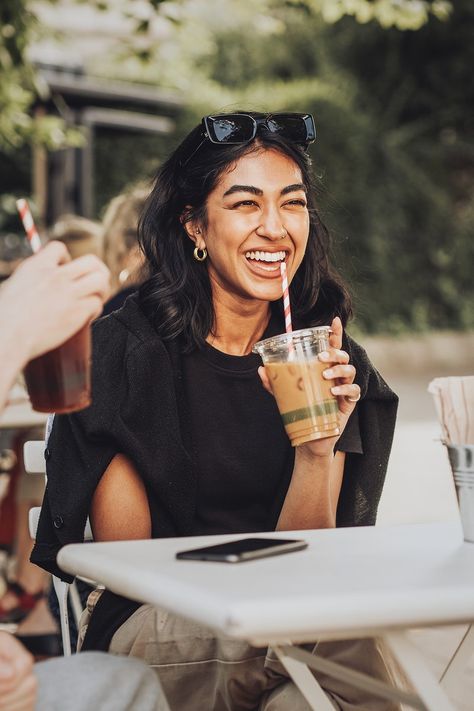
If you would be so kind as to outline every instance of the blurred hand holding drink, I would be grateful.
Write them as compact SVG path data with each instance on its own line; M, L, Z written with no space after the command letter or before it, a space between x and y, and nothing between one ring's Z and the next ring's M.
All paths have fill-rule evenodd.
M257 342L252 349L261 356L287 433L293 446L298 446L310 441L340 435L338 419L338 399L330 392L335 380L326 380L321 373L329 366L319 360L319 354L329 349L330 326L323 326L294 331L292 329L288 287L285 264L281 265L286 333Z
M29 362L24 369L25 381L33 409L40 412L65 413L81 410L91 404L91 337L90 324L86 324L82 329L59 346ZM41 242L26 201L18 199L17 207L33 252L37 252L41 247Z

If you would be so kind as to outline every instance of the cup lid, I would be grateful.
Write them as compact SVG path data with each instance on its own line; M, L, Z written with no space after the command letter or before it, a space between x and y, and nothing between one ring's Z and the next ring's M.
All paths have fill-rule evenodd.
M318 326L298 330L288 333L284 333L256 342L251 351L258 354L262 350L270 351L278 349L290 342L297 343L301 343L306 339L327 338L332 331L330 326Z

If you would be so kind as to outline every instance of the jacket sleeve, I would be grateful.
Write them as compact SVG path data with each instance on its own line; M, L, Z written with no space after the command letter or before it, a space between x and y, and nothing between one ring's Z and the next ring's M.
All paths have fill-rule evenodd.
M112 325L102 321L93 327L92 405L81 412L55 416L52 429L45 451L47 474L47 483L38 525L36 540L31 557L32 562L67 581L73 579L57 568L56 557L59 549L67 543L82 542L86 522L92 497L101 476L118 450L116 417L123 388L121 370L125 346L115 332L113 340L110 333Z
M398 403L398 397L389 387L372 364L363 348L350 338L346 336L343 347L349 352L351 362L356 366L356 382L361 386L361 399L357 406L360 435L363 454L347 453L343 481L337 514L337 526L373 525L376 521L377 511L385 479L394 433Z

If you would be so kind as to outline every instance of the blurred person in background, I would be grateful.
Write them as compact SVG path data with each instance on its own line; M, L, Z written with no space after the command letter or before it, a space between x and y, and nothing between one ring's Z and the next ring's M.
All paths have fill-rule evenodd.
M103 255L103 242L102 231L100 223L72 214L65 214L58 219L48 232L48 240L55 240L63 242L66 246L72 259L78 258L87 254L91 254L101 259Z
M105 210L102 223L103 258L111 273L112 298L104 305L103 315L107 315L122 306L128 296L135 292L138 286L143 280L143 271L144 259L139 247L137 231L139 218L143 210L149 191L143 185L129 189L112 199Z
M64 245L54 241L38 253L26 260L0 288L0 311L2 318L2 338L0 342L0 413L3 408L9 391L19 371L31 359L57 346L101 313L103 303L109 293L109 272L96 256L87 255L72 262ZM85 709L99 709L105 711L166 711L167 707L154 674L138 661L95 653L51 660L34 664L32 655L9 633L0 630L0 710L5 711L81 711Z

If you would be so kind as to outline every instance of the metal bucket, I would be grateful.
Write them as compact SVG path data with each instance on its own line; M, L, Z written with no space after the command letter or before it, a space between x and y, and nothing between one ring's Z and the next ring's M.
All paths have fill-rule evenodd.
M449 459L453 475L460 513L461 520L465 541L474 542L474 445L447 445Z

